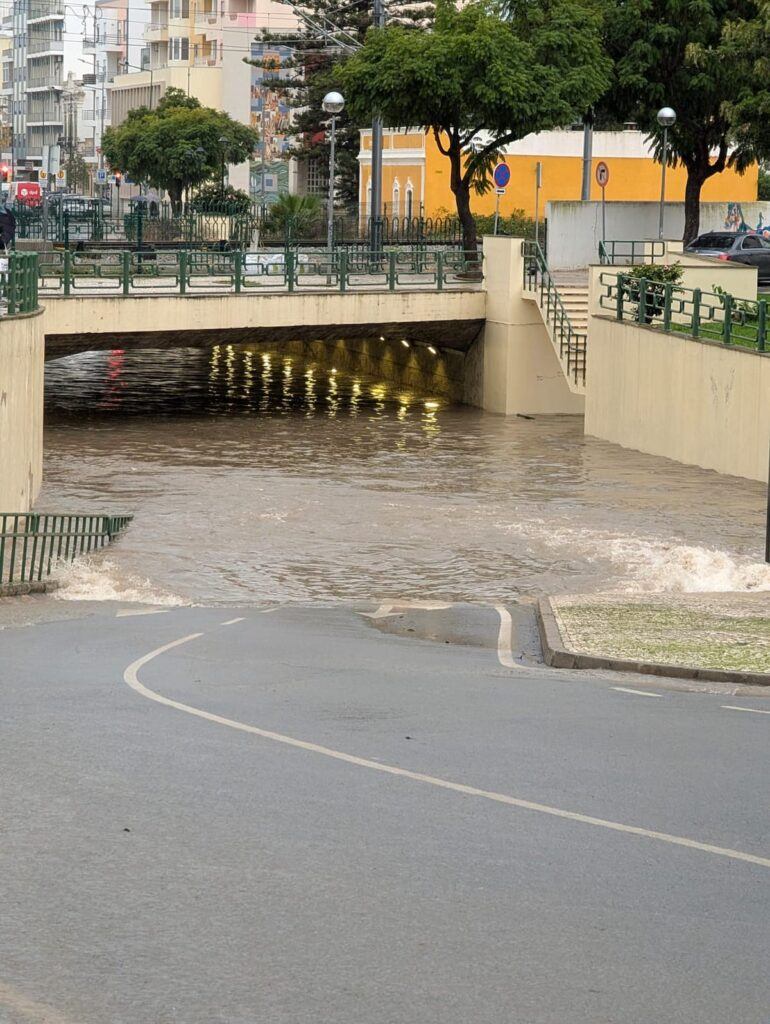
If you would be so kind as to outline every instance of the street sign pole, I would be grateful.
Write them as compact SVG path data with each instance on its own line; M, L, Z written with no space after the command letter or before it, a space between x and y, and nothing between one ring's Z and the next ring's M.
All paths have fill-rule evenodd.
M500 197L505 194L505 189L510 180L511 173L509 167L504 163L497 164L493 171L493 180L495 184L496 199L494 225L493 234L496 236L498 232Z
M602 184L602 239L603 243L606 243L606 194L605 192L606 186Z
M600 161L597 165L595 173L595 178L602 191L602 243L606 243L606 186L609 180L609 167L604 161Z
M540 191L542 184L542 162L537 160L536 164L535 213L535 241L538 246L539 244L539 201Z

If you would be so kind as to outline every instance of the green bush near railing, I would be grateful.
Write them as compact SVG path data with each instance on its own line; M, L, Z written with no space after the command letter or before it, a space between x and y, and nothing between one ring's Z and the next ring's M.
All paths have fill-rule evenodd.
M6 513L0 515L0 586L39 581L51 575L59 564L73 561L76 557L102 549L122 532L132 520L133 516L71 515Z
M38 310L38 261L36 253L23 253L14 251L0 258L0 301L2 305L0 316L11 316L32 313Z
M768 322L767 299L755 301L738 299L722 290L711 292L698 289L688 289L671 282L662 283L626 274L607 273L600 274L601 291L598 305L621 321L636 323L674 334L686 334L694 338L702 338L726 345L748 348L763 352L768 350Z
M427 287L442 291L448 283L457 283L469 268L461 251L422 248L418 246L407 249L371 251L354 246L338 247L331 253L324 250L297 249L274 253L246 253L242 251L186 250L164 251L62 251L40 254L39 270L42 290L69 296L85 290L111 296L128 296L163 288L184 295L198 291L243 293L263 289L294 291L305 289L345 291L366 288L394 289L409 287Z

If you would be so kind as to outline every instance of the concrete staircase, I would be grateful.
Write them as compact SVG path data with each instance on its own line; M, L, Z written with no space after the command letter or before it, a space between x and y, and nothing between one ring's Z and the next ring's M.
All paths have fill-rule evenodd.
M567 385L574 394L585 395L586 347L589 315L587 273L577 272L555 275L550 272L543 253L535 243L524 242L523 246L524 264L524 295L534 300L539 310L550 339L563 371Z

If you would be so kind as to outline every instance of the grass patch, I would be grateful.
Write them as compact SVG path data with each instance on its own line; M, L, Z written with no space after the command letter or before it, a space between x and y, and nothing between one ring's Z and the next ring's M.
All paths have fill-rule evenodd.
M592 604L558 605L557 612L569 647L581 653L675 665L770 673L770 618L758 616L730 616L650 604Z

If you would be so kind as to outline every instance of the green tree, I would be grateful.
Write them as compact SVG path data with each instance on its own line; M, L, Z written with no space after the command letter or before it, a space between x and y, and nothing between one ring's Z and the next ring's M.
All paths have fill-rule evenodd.
M144 106L130 111L125 121L106 130L103 141L103 152L111 168L128 175L134 179L167 191L175 209L179 208L185 190L208 181L221 179L223 159L226 163L241 163L250 157L257 143L257 132L219 111L204 106L178 89L170 88L153 111Z
M742 171L756 159L757 151L751 132L736 132L741 108L745 116L752 115L741 102L760 86L751 49L736 43L736 32L753 36L758 29L756 0L623 0L607 10L607 49L615 61L614 83L605 98L605 106L620 119L633 119L655 140L657 160L662 159L662 129L657 125L656 112L663 106L673 106L677 115L676 125L668 131L670 147L669 162L675 166L682 163L686 170L684 242L690 242L699 232L701 189L707 180L730 166Z
M437 0L434 30L407 29L396 26L368 34L362 49L350 57L337 71L353 118L361 123L377 109L390 126L421 126L433 132L437 146L450 162L450 186L454 195L466 252L476 255L477 229L471 210L471 190L481 193L491 188L489 171L502 146L527 134L570 123L603 93L609 81L609 62L601 50L601 22L594 9L579 0L541 0L537 5L523 0L512 5L505 19L480 0L474 0L460 9L450 0Z
M323 225L323 204L317 196L282 195L268 208L268 215L264 226L266 234L280 235L286 244L294 245L317 225Z

